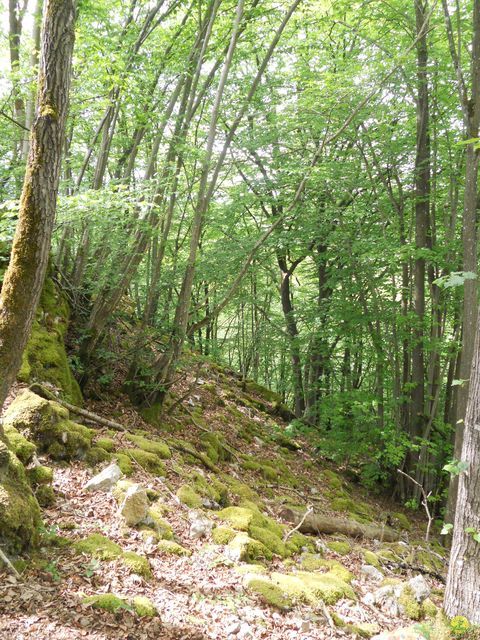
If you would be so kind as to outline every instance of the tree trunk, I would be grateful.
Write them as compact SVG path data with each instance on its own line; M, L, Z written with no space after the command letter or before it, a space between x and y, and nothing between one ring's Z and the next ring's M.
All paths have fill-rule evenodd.
M74 0L47 0L45 4L42 37L42 47L38 81L38 94L35 120L32 128L31 145L20 203L19 220L13 244L10 263L6 273L0 297L0 406L2 405L19 369L22 355L28 338L45 277L55 214L70 84L76 10Z
M464 429L461 461L467 465L466 470L459 475L457 508L455 514L452 547L445 596L445 611L449 617L460 615L465 616L472 624L480 624L480 543L472 537L480 535L480 315L477 321L477 330L470 382L470 390Z

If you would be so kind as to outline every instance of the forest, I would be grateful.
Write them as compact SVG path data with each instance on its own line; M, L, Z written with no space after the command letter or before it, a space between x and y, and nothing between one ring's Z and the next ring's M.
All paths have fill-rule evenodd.
M480 0L7 0L0 10L0 632L14 639L132 638L258 640L373 638L380 640L474 640L480 637L480 318L478 314L478 252L480 128Z

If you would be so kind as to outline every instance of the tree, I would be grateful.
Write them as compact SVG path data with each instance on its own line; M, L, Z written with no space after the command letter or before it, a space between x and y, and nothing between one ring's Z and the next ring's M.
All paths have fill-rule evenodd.
M44 11L36 113L31 135L31 145L20 203L18 227L15 234L10 261L4 280L0 296L0 407L4 401L20 366L22 354L26 344L42 289L47 267L56 208L56 204L69 95L76 14L75 0L46 0Z
M476 338L470 380L469 395L463 437L461 460L463 470L459 476L457 505L453 530L453 538L445 596L445 611L449 617L460 615L465 616L472 624L480 624L480 315L478 315Z

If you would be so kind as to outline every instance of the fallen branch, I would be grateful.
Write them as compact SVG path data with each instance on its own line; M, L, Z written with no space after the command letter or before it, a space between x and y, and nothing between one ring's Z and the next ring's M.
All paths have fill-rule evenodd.
M386 526L380 526L360 523L353 520L345 520L338 518L321 516L313 512L308 514L289 508L281 510L280 517L287 521L297 525L300 532L314 534L334 534L339 533L356 538L376 539L388 542L394 542L400 540L400 535L392 529Z
M0 548L0 558L10 570L16 578L21 579L21 576L10 560L2 550Z
M34 393L47 400L54 401L56 402L73 413L79 415L92 422L111 429L124 432L129 430L119 423L109 420L91 412L69 403L58 397L54 393L37 383L34 383L28 388Z
M284 535L283 541L286 542L292 534L299 530L300 528L303 524L306 518L312 513L313 513L313 506L309 505L304 515L298 524L292 529Z
M426 568L421 566L414 566L407 563L401 562L387 561L380 559L383 566L384 566L390 569L394 569L396 568L408 570L420 573L424 575L428 575L444 583L446 582L446 578L441 574L435 571Z

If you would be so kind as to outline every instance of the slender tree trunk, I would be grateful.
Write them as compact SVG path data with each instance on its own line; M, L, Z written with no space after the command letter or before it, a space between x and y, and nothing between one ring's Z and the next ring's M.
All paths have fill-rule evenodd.
M473 624L480 624L480 543L472 537L480 535L480 317L479 315L471 374L466 416L463 437L461 460L468 467L459 475L457 508L455 512L452 547L444 603L446 613L450 617L459 615L464 616Z
M0 406L2 405L19 369L23 351L27 341L42 288L47 267L55 212L69 95L76 9L74 0L46 0L43 20L42 47L38 81L38 94L35 120L32 128L31 145L20 204L19 218L11 255L0 296Z

